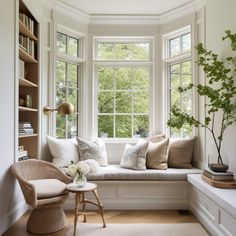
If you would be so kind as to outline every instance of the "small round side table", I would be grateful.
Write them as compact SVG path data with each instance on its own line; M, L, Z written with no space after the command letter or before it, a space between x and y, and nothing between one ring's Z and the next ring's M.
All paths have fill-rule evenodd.
M83 187L79 187L75 185L77 184L71 183L66 186L66 189L70 192L75 193L75 209L74 228L74 236L76 235L76 229L78 217L80 215L84 215L84 222L86 222L86 215L97 214L101 215L103 223L103 227L106 227L106 224L104 218L104 212L103 205L100 203L97 190L97 185L92 183L87 182ZM86 212L86 203L89 203L94 205L98 207L100 211L96 212L97 211L91 212ZM96 199L97 203L89 201L85 198L85 193L87 192L92 192L94 195ZM80 205L82 205L82 211L79 211Z

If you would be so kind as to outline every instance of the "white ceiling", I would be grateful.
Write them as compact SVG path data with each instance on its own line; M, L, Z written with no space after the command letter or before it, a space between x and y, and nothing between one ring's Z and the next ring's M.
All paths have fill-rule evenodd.
M166 13L189 3L199 1L197 0L57 0L76 9L80 10L90 15L116 14L122 14L133 15L137 14L148 15L152 14L159 15Z

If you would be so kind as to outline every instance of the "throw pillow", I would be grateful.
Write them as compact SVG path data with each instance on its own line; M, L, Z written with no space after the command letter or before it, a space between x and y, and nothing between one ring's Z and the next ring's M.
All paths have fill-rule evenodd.
M146 170L146 157L148 146L148 141L143 140L139 140L135 146L129 145L131 144L126 144L125 147L120 164L120 166L128 169L141 170Z
M106 166L108 165L107 154L105 144L102 139L100 139L93 141L89 141L79 138L77 138L78 147L80 159L81 160L93 159L97 161L100 166Z
M162 141L164 138L165 140L165 134L158 134L160 135L156 135L148 137L147 140L155 143Z
M169 167L178 168L192 168L192 164L191 164L193 156L194 151L194 147L195 137L190 137L192 138L171 138L170 141L169 150L168 165Z
M150 140L148 148L146 164L147 168L154 169L164 170L168 168L167 162L168 160L168 147L169 139L167 138L157 143L151 142Z
M49 148L50 151L53 158L52 163L59 167L66 166L70 165L72 160L75 164L76 163L79 161L79 155L77 146L78 146L75 138L69 139L59 139L49 136L47 136L47 141Z

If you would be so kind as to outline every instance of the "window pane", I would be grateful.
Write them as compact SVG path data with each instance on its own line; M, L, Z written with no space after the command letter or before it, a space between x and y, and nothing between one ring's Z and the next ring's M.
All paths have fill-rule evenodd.
M78 85L78 79L77 70L78 66L73 64L67 64L67 86L72 87L76 87L77 89Z
M184 124L182 128L182 137L188 137L192 135L192 127L188 124Z
M169 42L170 53L170 57L172 57L180 54L181 50L180 52L180 37L176 37L178 38L171 39Z
M115 71L115 81L116 89L119 90L131 90L132 88L132 69L130 68L120 68Z
M182 103L183 111L189 113L187 114L191 114L192 112L192 90L188 90L182 93L182 101L183 99Z
M132 137L132 120L131 116L125 115L117 115L115 116L116 128L116 137L119 138L128 138Z
M98 102L98 107L99 111L97 112L102 113L113 113L114 109L113 102L113 94L115 93L111 92L101 92L99 93Z
M137 61L141 60L146 61L150 59L150 54L149 43L135 43L137 44L133 44L132 60L137 60Z
M113 88L113 76L114 70L109 68L104 68L102 67L98 69L98 86L100 90L109 90Z
M147 92L135 92L134 95L134 113L148 113L149 111L149 93Z
M78 91L77 89L67 88L67 101L73 104L74 107L76 112L78 111Z
M181 130L176 128L171 128L171 137L175 138L180 137L181 137Z
M185 61L187 62L183 62L182 65L182 74L187 75L191 75L191 62L189 61Z
M112 115L99 115L98 118L98 137L104 137L113 138L114 136L113 128L114 126L113 127L114 121L114 116Z
M63 116L59 114L57 114L56 117L56 137L59 138L65 138L66 136L66 116Z
M175 90L171 90L171 96L170 101L171 99L170 103L171 101L171 106L176 105L179 109L180 107L180 101L181 97L179 92Z
M132 94L129 92L116 92L116 112L119 113L131 113L132 111Z
M56 105L58 106L63 102L65 102L66 98L66 87L62 86L57 86L56 89Z
M136 90L145 90L149 89L149 68L137 68L139 69L134 69L133 74L133 88Z
M178 89L176 88L180 87L180 74L171 74L171 79L170 77L171 81L171 88L174 89Z
M180 64L174 64L176 65L171 65L170 68L171 74L180 74Z
M77 137L78 133L77 135L78 119L78 115L76 114L72 114L74 115L67 115L67 138L70 138Z
M68 37L68 50L67 54L71 56L78 57L78 39L72 38L73 37Z
M57 85L62 86L66 85L65 84L66 72L66 63L61 61L57 61L56 68L56 81Z
M126 43L116 43L115 46L115 50L116 60L132 60L132 44Z
M189 33L182 36L182 49L183 53L186 52L190 51L191 49L191 34Z
M66 53L66 35L61 33L57 32L57 51L62 53Z
M149 117L146 115L136 115L138 116L134 116L134 137L146 137L148 136L149 128Z
M114 47L113 43L99 43L97 44L97 48L98 52L97 50L98 55L97 56L99 60L110 60L114 59L114 52L113 47Z

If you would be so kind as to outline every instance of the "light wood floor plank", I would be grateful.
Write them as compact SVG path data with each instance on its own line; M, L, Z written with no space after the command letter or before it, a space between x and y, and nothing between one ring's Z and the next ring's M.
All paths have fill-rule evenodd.
M189 214L181 214L177 211L173 210L156 210L154 211L105 211L105 220L107 224L112 223L170 223L194 223L198 221L190 211ZM30 212L28 212L23 216L12 226L1 236L32 236L33 234L26 232L26 223ZM101 217L97 215L90 215L86 217L88 223L102 223ZM68 225L73 224L74 215L72 211L67 211L66 214L68 221ZM67 226L66 228L56 233L50 234L48 236L64 236L68 230ZM82 223L82 215L79 218L79 223Z

